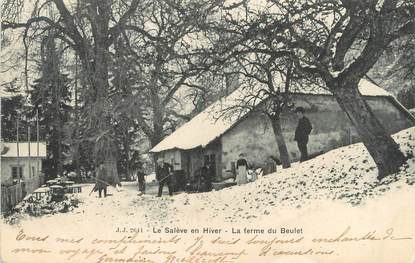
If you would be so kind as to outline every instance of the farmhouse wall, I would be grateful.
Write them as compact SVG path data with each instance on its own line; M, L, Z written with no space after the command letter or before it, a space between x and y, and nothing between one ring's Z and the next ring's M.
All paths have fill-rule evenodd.
M13 184L12 183L12 167L17 166L18 164L23 167L23 180L28 181L35 177L39 175L42 169L42 163L41 158L38 158L32 157L29 163L29 158L24 157L20 157L19 163L17 157L1 157L1 180L2 184L7 185ZM31 165L32 169L32 177L29 176L29 168ZM37 174L37 169L39 166L39 174Z
M303 106L306 110L306 115L314 126L309 140L308 149L310 155L317 154L323 152L359 141L358 135L345 114L332 96L298 94L293 99L296 106ZM248 162L254 166L262 166L269 156L280 157L270 122L267 118L256 113L251 113L250 115L224 134L221 138L222 146L222 177L227 178L231 176L232 163L236 162L240 153L244 153ZM394 105L385 97L366 97L367 101L376 115L380 119L388 133L394 133L414 125L414 122ZM294 137L294 133L298 120L294 113L284 113L281 118L283 134L286 142L291 161L298 161L300 156Z

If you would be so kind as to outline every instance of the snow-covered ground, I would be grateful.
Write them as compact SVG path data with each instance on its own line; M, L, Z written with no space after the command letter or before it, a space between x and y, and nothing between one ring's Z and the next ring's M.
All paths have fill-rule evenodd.
M284 206L299 208L304 207L318 200L339 200L354 205L363 203L380 195L391 189L399 189L406 186L415 184L415 129L411 128L394 135L405 155L412 156L402 168L400 173L384 178L381 182L376 179L377 169L372 158L368 154L362 144L356 144L331 151L312 160L296 165L291 168L278 171L274 174L265 176L254 182L241 186L236 186L219 191L197 194L180 194L171 199L167 197L160 200L154 197L143 196L132 201L132 205L145 210L145 216L162 224L166 221L187 223L189 214L196 215L204 220L216 220L223 222L257 221L259 217L268 217L270 213Z
M18 228L32 229L51 228L55 231L92 233L109 231L113 232L116 226L138 226L148 229L165 226L188 226L204 224L213 225L239 225L248 226L276 224L293 224L313 228L317 224L335 227L338 223L370 226L372 221L380 219L382 226L392 222L408 228L404 230L415 235L415 127L398 132L393 136L409 159L399 173L387 177L380 181L376 179L377 169L373 161L362 144L356 144L333 150L308 161L260 178L254 182L208 193L192 194L181 193L172 197L166 196L159 198L153 195L138 195L135 187L124 187L120 191L110 188L111 197L97 198L95 193L89 195L92 186L86 186L79 196L81 203L79 207L68 213L23 218L17 226L2 225L2 232L14 231ZM344 215L354 215L352 219ZM2 234L2 245L5 240Z
M406 186L415 184L415 128L410 128L393 136L406 156L412 156L401 169L400 173L384 178L381 182L376 179L377 169L373 161L362 144L356 144L336 149L308 161L260 178L256 181L240 186L236 186L213 192L194 194L181 193L173 197L165 196L158 198L153 195L147 195L137 196L137 187L129 187L119 190L108 188L113 195L103 199L96 198L96 193L89 195L92 185L86 186L79 198L82 202L79 207L69 214L60 214L28 219L29 222L38 221L63 220L67 218L73 222L78 220L82 221L99 217L103 221L124 220L129 223L131 216L134 220L155 223L187 223L190 214L195 214L203 220L213 220L222 222L255 221L262 217L267 217L281 207L291 207L295 208L306 207L316 201L321 200L340 200L351 205L358 205L385 193L392 189L399 189Z

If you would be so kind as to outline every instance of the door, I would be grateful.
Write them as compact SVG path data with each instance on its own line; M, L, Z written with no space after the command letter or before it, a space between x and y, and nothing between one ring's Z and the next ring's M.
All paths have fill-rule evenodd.
M209 167L209 172L213 179L216 175L216 155L214 154L206 154L205 157L204 166Z

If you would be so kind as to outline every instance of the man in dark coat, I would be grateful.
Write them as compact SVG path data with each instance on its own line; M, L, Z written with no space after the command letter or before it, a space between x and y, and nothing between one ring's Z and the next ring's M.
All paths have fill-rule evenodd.
M104 197L108 196L107 195L107 189L108 183L106 182L107 180L107 171L105 167L104 163L100 163L96 172L96 183L94 188L97 190L98 190L99 196L100 199L102 195L102 190L104 193Z
M212 179L213 175L212 172L213 172L211 167L208 163L208 165L202 167L200 173L200 177L201 181L200 190L202 192L207 192L212 190Z
M294 140L297 141L298 147L300 151L301 155L300 162L306 161L308 158L307 144L308 142L310 132L311 134L312 127L311 123L307 117L305 117L304 112L305 112L303 107L297 107L295 111L298 115L299 119L297 127L295 131L295 136Z
M171 177L173 170L172 166L170 164L166 163L161 159L159 159L158 161L157 159L156 174L156 178L159 182L158 197L161 197L164 185L167 184L169 195L172 196L173 194L171 182Z
M137 178L139 191L142 193L145 193L145 174L142 167L140 166L137 170Z

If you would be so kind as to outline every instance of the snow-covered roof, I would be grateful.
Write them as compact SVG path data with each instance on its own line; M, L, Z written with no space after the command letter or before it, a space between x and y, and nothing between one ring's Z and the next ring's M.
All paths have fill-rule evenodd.
M362 95L367 96L389 96L394 97L389 92L371 82L365 79L362 79L359 84L359 90Z
M15 142L2 142L1 145L1 157L18 157L17 144L19 147L19 157L29 157L29 147L30 149L30 156L33 157L39 157L43 158L46 157L46 143L44 142L39 142L39 156L37 153L38 147L38 143L36 142L19 142L18 144Z
M244 97L245 99L248 91L252 95L253 90L239 88L228 96L217 101L183 125L174 132L165 138L149 151L155 153L173 149L179 149L186 150L198 147L204 147L223 134L240 120L244 116L250 111L248 109L236 115L228 116L232 114L223 114L223 110L231 108L239 104ZM363 96L393 96L378 86L362 78L359 84L359 90ZM326 95L331 95L330 91L321 87L303 87L295 90L295 93L303 94ZM262 101L256 100L251 103L251 107L257 105Z
M382 88L371 82L365 79L362 79L359 84L359 90L362 95L367 96L392 96L392 94L391 94ZM307 85L309 86L304 86L296 88L294 88L294 93L306 94L325 95L332 95L332 93L328 90L322 87L318 86L313 86Z
M14 97L22 94L19 93L16 93L8 92L4 90L3 91L0 87L0 98L7 98Z

